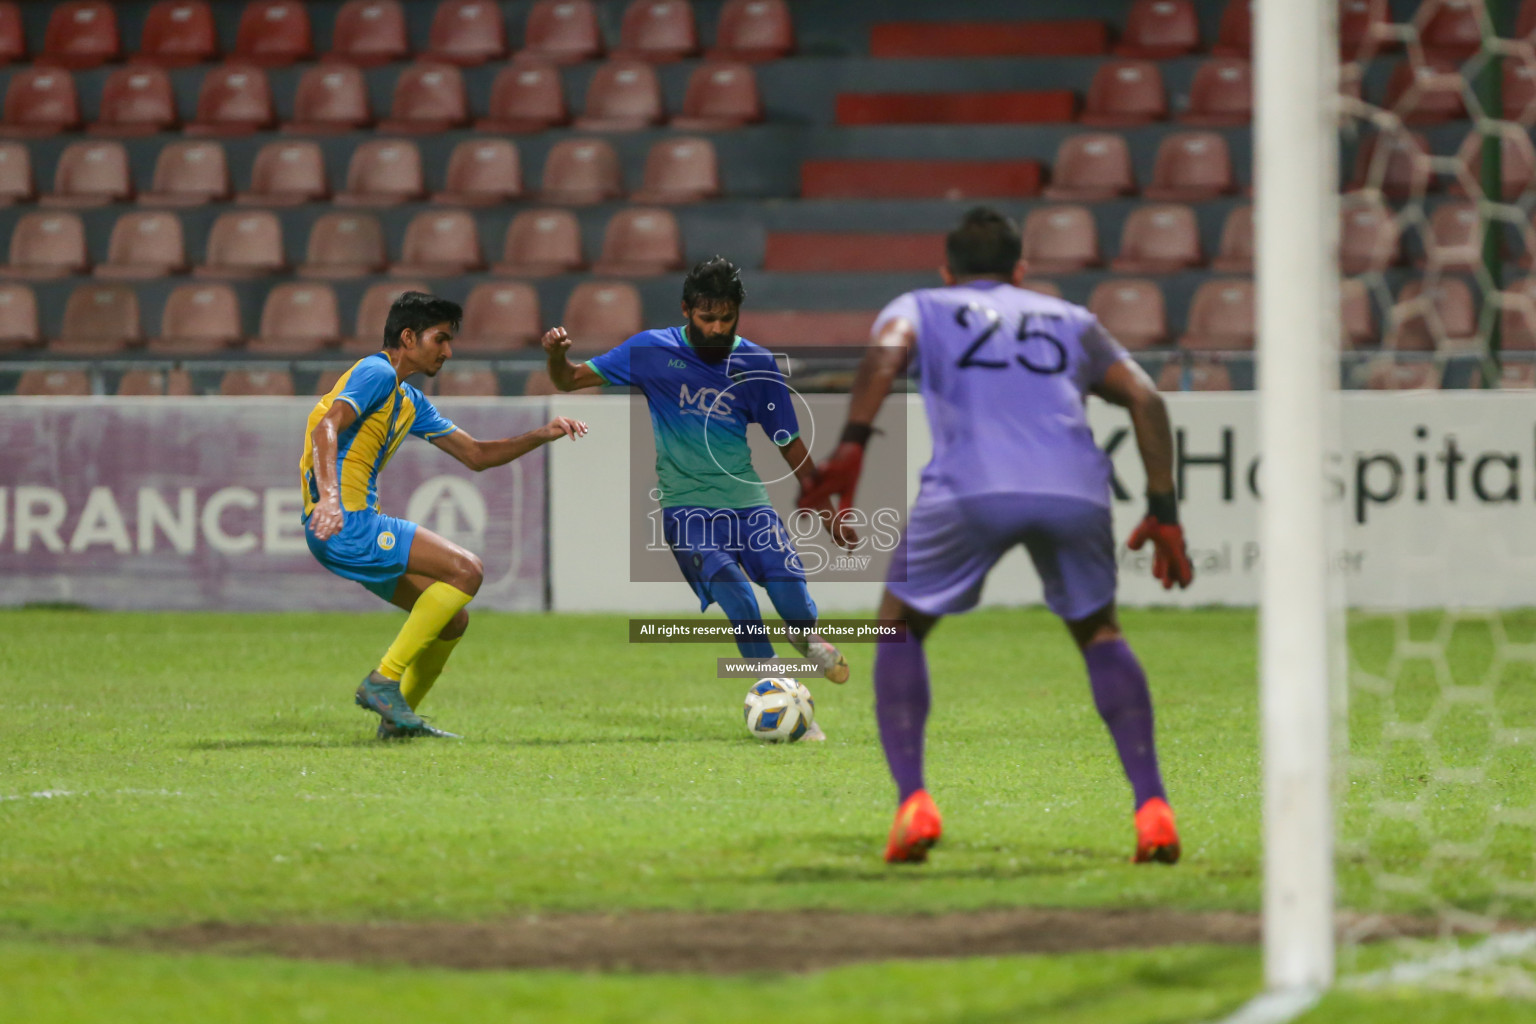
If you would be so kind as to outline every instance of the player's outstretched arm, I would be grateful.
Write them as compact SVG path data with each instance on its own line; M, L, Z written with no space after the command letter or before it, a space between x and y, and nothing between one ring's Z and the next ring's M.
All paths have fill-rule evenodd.
M802 438L797 436L785 444L777 447L799 482L802 493L816 485L821 476ZM815 509L835 542L846 549L853 550L859 542L856 533L846 522L835 515L830 508L820 507Z
M340 531L344 521L341 505L336 467L338 436L357 419L357 411L348 401L335 401L325 415L311 432L310 439L313 448L315 481L320 497L311 517L310 527L318 540L325 541Z
M434 439L432 443L456 458L467 467L478 472L506 464L551 441L567 436L574 440L587 434L588 428L586 422L558 415L544 426L518 436L499 440L482 441L474 438L461 428Z
M555 387L561 391L571 391L587 387L602 386L609 383L584 363L574 364L569 361L567 354L572 341L563 327L557 326L546 332L541 341L547 357L547 371Z

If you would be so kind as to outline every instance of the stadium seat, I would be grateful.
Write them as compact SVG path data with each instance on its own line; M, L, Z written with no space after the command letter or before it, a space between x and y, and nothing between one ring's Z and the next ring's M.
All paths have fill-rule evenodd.
M313 51L311 27L306 5L300 0L247 0L239 24L233 55L239 59L266 66L280 66L310 59Z
M757 62L773 60L790 54L794 49L794 33L792 17L786 0L728 0L719 16L715 46L707 55L710 59Z
M1456 65L1436 62L1415 65L1412 61L1403 61L1396 66L1388 82L1385 105L1408 125L1429 125L1467 118L1463 95L1464 81Z
M239 344L243 336L238 298L231 286L220 284L187 284L176 287L167 298L162 311L160 334L148 342L147 350L156 354L171 355L190 355L219 353Z
M509 224L505 236L502 260L491 269L497 274L522 277L546 276L576 271L585 267L578 221L570 211L555 209L538 209L519 212Z
M1030 272L1047 274L1073 272L1099 265L1101 258L1096 225L1091 211L1079 204L1034 208L1026 217L1022 234L1022 254Z
M267 143L257 152L252 169L251 190L238 196L238 202L249 205L286 206L327 199L329 192L322 152L319 144L311 141L281 141Z
M1458 279L1444 277L1427 290L1425 281L1411 281L1399 292L1396 304L1391 308L1384 348L1397 351L1468 350L1475 339L1477 328L1476 304L1468 284Z
M704 63L694 70L690 76L681 113L671 121L674 128L690 131L717 131L763 120L763 112L755 74L749 65L742 63L716 63Z
M1063 298L1059 283L1050 280L1026 278L1020 282L1019 288L1057 298Z
M288 282L276 286L266 297L256 338L249 343L248 352L276 355L303 355L319 352L338 343L342 333L336 296L330 285L302 282Z
M11 0L3 0L0 4L0 64L5 64L24 61L27 55L27 45L19 5Z
M178 368L169 370L149 369L139 369L126 371L119 380L116 395L124 397L185 397L197 394L191 376L187 370Z
M646 276L682 268L684 264L682 236L675 217L670 211L661 208L631 207L617 212L609 221L606 227L601 257L593 268L594 273L613 276Z
M113 4L99 0L71 0L53 6L48 22L43 49L37 63L80 69L95 67L119 59L121 47L116 12Z
M1418 264L1440 271L1472 271L1481 268L1483 244L1485 234L1477 203L1467 200L1459 200L1446 203L1434 209L1423 235L1424 253Z
M1075 201L1098 201L1134 193L1136 189L1128 145L1125 137L1117 134L1097 133L1071 136L1063 140L1058 147L1052 171L1052 182L1042 193L1049 199Z
M471 139L459 142L450 154L446 173L444 190L433 195L432 202L463 206L483 206L494 205L520 198L523 191L520 158L516 146L508 139Z
M1159 391L1167 392L1180 391L1232 391L1230 372L1222 363L1208 359L1195 358L1170 361L1163 366L1157 377L1156 384Z
M1370 390L1438 390L1441 386L1442 370L1434 361L1401 362L1386 357L1372 361L1366 374L1365 387Z
M132 287L121 284L84 283L74 287L66 302L60 335L49 344L49 351L61 354L108 355L143 343L137 294Z
M1347 349L1358 349L1375 346L1378 341L1378 332L1369 291L1363 281L1356 279L1340 280L1341 330L1341 346Z
M485 268L475 220L471 213L461 210L421 212L414 216L407 226L402 245L401 261L390 269L391 276L437 278L476 272Z
M1162 76L1155 62L1144 60L1122 60L1101 62L1095 73L1088 91L1083 112L1079 119L1085 125L1108 127L1129 127L1166 119L1168 115L1167 98Z
M1505 59L1503 66L1502 101L1504 118L1528 124L1536 118L1536 61Z
M348 64L326 62L306 68L299 80L295 91L293 120L283 123L282 132L309 135L345 132L368 127L373 121L366 80L361 70Z
M641 296L632 284L621 282L590 280L578 284L568 298L561 322L572 339L572 351L589 354L601 351L620 343L644 329Z
M29 286L17 283L0 283L0 352L11 352L38 347L41 343L36 296Z
M431 134L463 125L468 121L468 105L462 73L455 65L438 62L417 62L406 67L395 81L390 119L380 124L380 130L388 132Z
M1211 264L1212 269L1219 273L1238 274L1253 274L1255 258L1254 209L1250 204L1233 209L1225 219L1217 253Z
M1353 192L1370 187L1379 189L1389 200L1401 201L1422 195L1433 186L1430 148L1426 136L1417 132L1401 132L1388 135L1373 134L1367 137L1356 153L1353 173L1348 189Z
M302 277L332 279L364 276L381 272L386 264L387 259L382 229L377 219L370 215L346 212L335 212L322 215L312 225L307 243L305 263L297 269Z
M572 205L586 205L619 198L623 192L619 161L616 153L608 143L597 139L568 139L555 144L547 155L541 179L540 195L544 202Z
M368 286L358 304L355 335L343 341L342 350L345 354L358 357L381 350L389 310L398 296L411 291L431 291L430 287L424 282L400 282L384 281Z
M525 29L525 49L518 54L541 57L560 63L575 63L600 57L605 50L594 4L589 0L538 0L530 10Z
M1252 281L1244 279L1217 279L1204 282L1197 289L1192 300L1185 334L1179 339L1178 346L1189 351L1251 351L1254 347L1256 328L1255 290Z
M496 372L488 368L446 368L439 372L433 382L435 395L443 397L497 397L500 393Z
M1509 125L1499 132L1502 201L1511 203L1516 202L1536 181L1536 154L1528 129L1519 126ZM1458 151L1458 168L1457 179L1449 191L1457 195L1482 195L1481 173L1484 136L1474 128L1467 136Z
M1202 262L1197 221L1193 210L1189 206L1166 204L1147 204L1136 208L1127 219L1123 227L1119 255L1110 265L1116 272L1140 274L1170 273L1196 266Z
M1501 337L1501 348L1505 351L1536 351L1536 278L1528 277L1512 283L1504 292L1500 313Z
M466 297L460 331L453 343L454 353L468 355L492 355L537 343L542 333L540 305L537 291L524 281L488 281L475 286Z
M188 269L181 223L176 214L159 211L123 213L114 224L109 241L107 260L94 268L94 274L101 278L115 280L153 278L182 273Z
M557 68L546 60L521 59L500 70L492 84L487 117L476 120L474 127L479 131L502 133L535 132L566 123L569 119L560 76Z
M64 277L86 273L90 265L83 224L75 213L55 211L35 211L22 214L12 229L9 251L9 261L0 271L0 277L39 279Z
M1368 57L1379 49L1386 47L1390 40L1377 30L1386 28L1392 17L1386 0L1340 0L1338 30L1341 53L1347 58Z
M1164 138L1158 148L1152 180L1144 191L1146 198L1158 201L1185 202L1203 201L1236 190L1229 149L1223 136L1214 132L1195 131L1176 133Z
M247 370L229 370L223 375L219 390L220 395L230 397L291 396L295 394L294 383L290 371L281 369L251 369Z
M716 152L712 143L706 138L662 138L651 146L646 158L642 186L633 196L634 202L671 204L688 203L718 196L720 190Z
M331 48L327 56L334 60L362 67L388 63L408 58L411 53L404 10L398 0L347 0L337 14L332 33Z
M1460 63L1473 56L1482 47L1482 34L1477 14L1482 4L1481 0L1425 0L1414 14L1414 22L1419 25L1418 34L1420 43L1430 58Z
M665 114L659 81L652 66L640 60L617 57L598 67L589 84L582 115L574 122L577 129L592 131L633 131L663 122Z
M1343 274L1352 276L1400 265L1402 260L1399 228L1391 210L1369 193L1346 195L1341 202L1340 217L1340 268Z
M11 74L7 86L0 134L13 137L38 137L76 130L80 124L80 113L74 79L68 70L48 67L23 67Z
M1200 42L1196 12L1190 0L1135 0L1130 9L1120 44L1113 51L1120 56L1161 59L1185 55L1198 49Z
M22 372L15 393L19 396L50 396L54 397L87 396L93 394L90 376L87 371L78 369L33 369Z
M88 129L93 134L119 136L149 135L174 128L179 122L173 87L168 74L161 68L143 65L131 65L111 71L103 86L97 119Z
M161 148L156 160L151 191L140 195L139 202L156 205L187 206L228 200L230 196L230 177L225 149L220 143L212 141L174 143Z
M1213 55L1220 57L1236 57L1246 61L1251 56L1252 38L1253 0L1227 0L1219 26L1217 40L1212 49Z
M879 311L872 310L852 311L769 311L746 309L741 314L738 334L758 344L777 350L817 346L834 347L863 347L870 341L871 328Z
M40 199L41 205L60 207L83 207L104 205L131 199L134 192L126 148L121 143L105 141L80 141L70 143L60 155L55 166L53 191Z
M1248 61L1233 57L1220 57L1205 62L1197 70L1191 85L1188 110L1177 119L1187 125L1214 127L1239 127L1247 125L1252 120L1253 102L1252 68ZM1249 0L1233 0L1245 5Z
M261 68L251 64L227 62L208 71L203 78L199 94L195 120L186 127L187 134L204 135L238 135L251 133L271 127L274 119L271 91L266 73Z
M334 197L335 204L345 206L387 206L420 199L426 192L420 150L413 141L386 139L365 141L353 150L348 168L346 190Z
M427 57L464 66L471 66L505 58L507 54L506 27L498 4L492 0L439 0L430 28Z
M1169 337L1163 292L1155 282L1143 279L1122 279L1102 282L1095 287L1088 300L1087 307L1107 331L1129 350L1140 351L1164 344Z
M286 271L282 225L276 214L266 210L256 211L233 210L220 214L211 227L208 236L204 264L194 269L194 275L201 278L235 279L258 277Z
M139 47L134 59L167 67L185 66L216 60L220 52L213 13L206 0L160 0L150 8L145 18Z
M35 188L29 148L21 142L0 142L0 206L29 202L35 198Z
M1536 0L1521 0L1516 19L1515 38L1529 42L1536 33Z
M698 53L699 46L693 11L689 0L631 0L622 18L619 50L623 55L658 62L677 60Z

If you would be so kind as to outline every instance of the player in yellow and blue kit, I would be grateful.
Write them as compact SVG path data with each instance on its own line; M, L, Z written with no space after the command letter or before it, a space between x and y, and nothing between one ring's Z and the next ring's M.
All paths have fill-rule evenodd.
M307 546L329 571L356 582L411 614L376 668L357 688L356 703L380 715L379 737L453 736L427 725L414 710L436 680L469 622L466 608L482 583L482 564L476 555L416 524L380 512L376 478L408 434L426 439L476 472L510 462L554 439L585 435L586 423L563 417L516 438L478 441L440 414L419 389L403 381L415 372L434 377L448 358L462 312L456 303L420 292L406 292L391 305L381 351L356 362L319 401L308 418L301 469Z

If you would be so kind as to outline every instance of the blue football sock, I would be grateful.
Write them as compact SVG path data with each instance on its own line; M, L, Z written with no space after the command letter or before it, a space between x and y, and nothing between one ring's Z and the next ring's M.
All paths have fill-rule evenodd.
M737 564L731 564L720 569L709 581L710 595L736 627L764 627L753 586ZM740 655L750 658L773 658L774 646L765 639L756 639L749 635L737 635L736 641Z
M804 580L767 581L764 586L777 613L788 625L802 631L814 630L817 620L817 609ZM804 656L807 640L792 641L792 645Z

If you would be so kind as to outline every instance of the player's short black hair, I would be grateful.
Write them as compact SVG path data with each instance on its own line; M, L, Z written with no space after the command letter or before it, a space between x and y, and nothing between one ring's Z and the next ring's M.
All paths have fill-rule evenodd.
M409 291L400 295L391 306L386 322L383 339L383 349L394 349L400 347L403 330L411 330L418 334L435 325L446 322L456 331L462 318L462 307L455 302L423 292Z
M701 304L711 304L722 301L734 304L739 307L744 301L746 295L739 268L731 261L722 256L717 255L696 264L685 279L683 289L683 304L691 309Z
M946 237L947 264L950 272L958 276L995 275L1009 276L1022 256L1022 240L1017 226L1001 213L990 207L978 206L966 213L958 227Z

